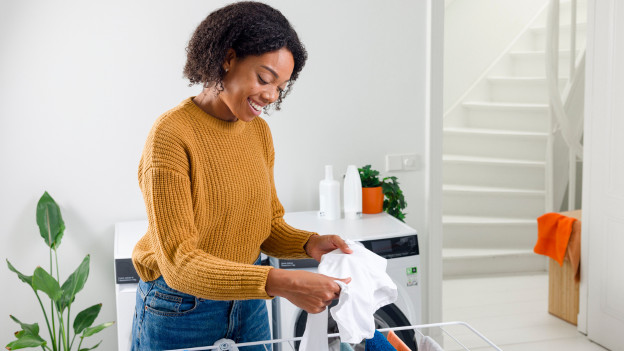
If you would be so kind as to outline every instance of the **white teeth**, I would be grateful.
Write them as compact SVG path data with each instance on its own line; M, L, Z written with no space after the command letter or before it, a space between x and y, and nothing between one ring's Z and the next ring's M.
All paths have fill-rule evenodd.
M255 110L260 111L262 110L262 107L256 104L252 101L249 98L248 100L250 104Z

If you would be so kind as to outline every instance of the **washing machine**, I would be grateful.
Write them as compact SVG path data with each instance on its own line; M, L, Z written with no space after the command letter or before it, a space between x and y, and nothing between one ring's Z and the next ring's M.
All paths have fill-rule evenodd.
M376 329L421 324L421 308L420 261L417 231L386 213L363 215L361 219L355 220L342 219L330 220L319 218L316 211L286 213L284 217L287 223L294 227L323 234L338 234L344 238L360 242L368 249L387 259L387 272L398 287L398 297L395 303L380 308L374 315ZM274 339L299 337L303 335L307 318L307 313L283 298L277 297L273 303L273 312L274 318L273 333ZM298 269L316 272L318 264L314 259L286 260L271 258L271 264L275 267L283 269ZM397 332L397 335L413 350L417 349L414 330ZM328 313L328 330L329 334L338 332L337 325ZM355 350L364 349L363 345L355 345ZM334 300L330 308L339 301ZM297 342L294 347L298 349Z
M148 222L146 221L132 221L116 223L114 237L114 252L116 304L116 310L117 316L116 320L118 340L118 350L123 351L131 350L131 331L136 299L136 292L139 280L138 275L131 261L131 255L134 247L138 240L147 232Z
M148 224L148 220L121 222L115 224L114 243L114 258L115 272L117 325L118 339L118 350L123 351L131 350L131 339L132 323L136 300L136 292L139 280L138 275L132 263L131 258L132 252L135 245L143 235L147 232ZM267 308L269 315L270 326L273 328L272 300L267 300ZM269 261L267 255L262 255L261 259L263 263L268 265Z

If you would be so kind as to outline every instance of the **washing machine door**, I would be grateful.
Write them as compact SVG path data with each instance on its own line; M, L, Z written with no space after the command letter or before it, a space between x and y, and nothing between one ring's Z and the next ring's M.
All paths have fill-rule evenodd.
M395 304L389 304L381 308L374 314L375 324L375 329L390 328L404 326L409 326L410 324L407 318ZM414 330L396 331L395 334L413 351L417 350L417 345ZM307 319L307 312L302 310L296 320L295 325L295 336L299 337L303 336L305 330ZM328 312L328 334L339 333L337 324ZM365 351L365 341L363 341L357 345L352 345L355 351ZM339 338L329 338L329 344L332 345L335 343L339 345ZM335 299L329 307L335 306L339 301ZM295 342L295 349L299 351L299 342ZM388 333L383 333L385 337Z

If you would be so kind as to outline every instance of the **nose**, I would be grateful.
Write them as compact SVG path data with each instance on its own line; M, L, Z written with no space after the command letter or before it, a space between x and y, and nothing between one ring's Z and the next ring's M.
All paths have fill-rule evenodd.
M273 87L269 87L263 91L262 95L261 95L265 102L269 104L273 103L277 100L279 96L279 92Z

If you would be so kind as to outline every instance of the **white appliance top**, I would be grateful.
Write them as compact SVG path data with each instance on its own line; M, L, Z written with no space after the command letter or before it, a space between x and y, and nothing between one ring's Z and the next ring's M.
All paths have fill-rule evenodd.
M143 235L147 232L148 224L148 220L143 220L139 221L135 221L119 222L115 224L114 245L114 259L125 258L130 258L135 245Z
M344 238L358 241L379 239L417 234L417 231L390 215L384 212L377 214L363 214L361 219L354 220L342 218L334 220L319 219L317 211L306 211L304 212L291 212L284 215L285 222L296 228L316 232L320 234L337 234ZM140 238L146 233L148 226L148 220L120 222L115 224L114 258L131 258L133 248Z
M336 234L344 238L358 241L380 239L391 237L397 237L417 234L417 231L394 217L385 212L377 214L363 214L361 219L347 219L343 218L335 220L330 220L319 218L317 211L306 211L304 212L291 212L284 215L285 222L296 228L304 230L316 232L320 234Z

